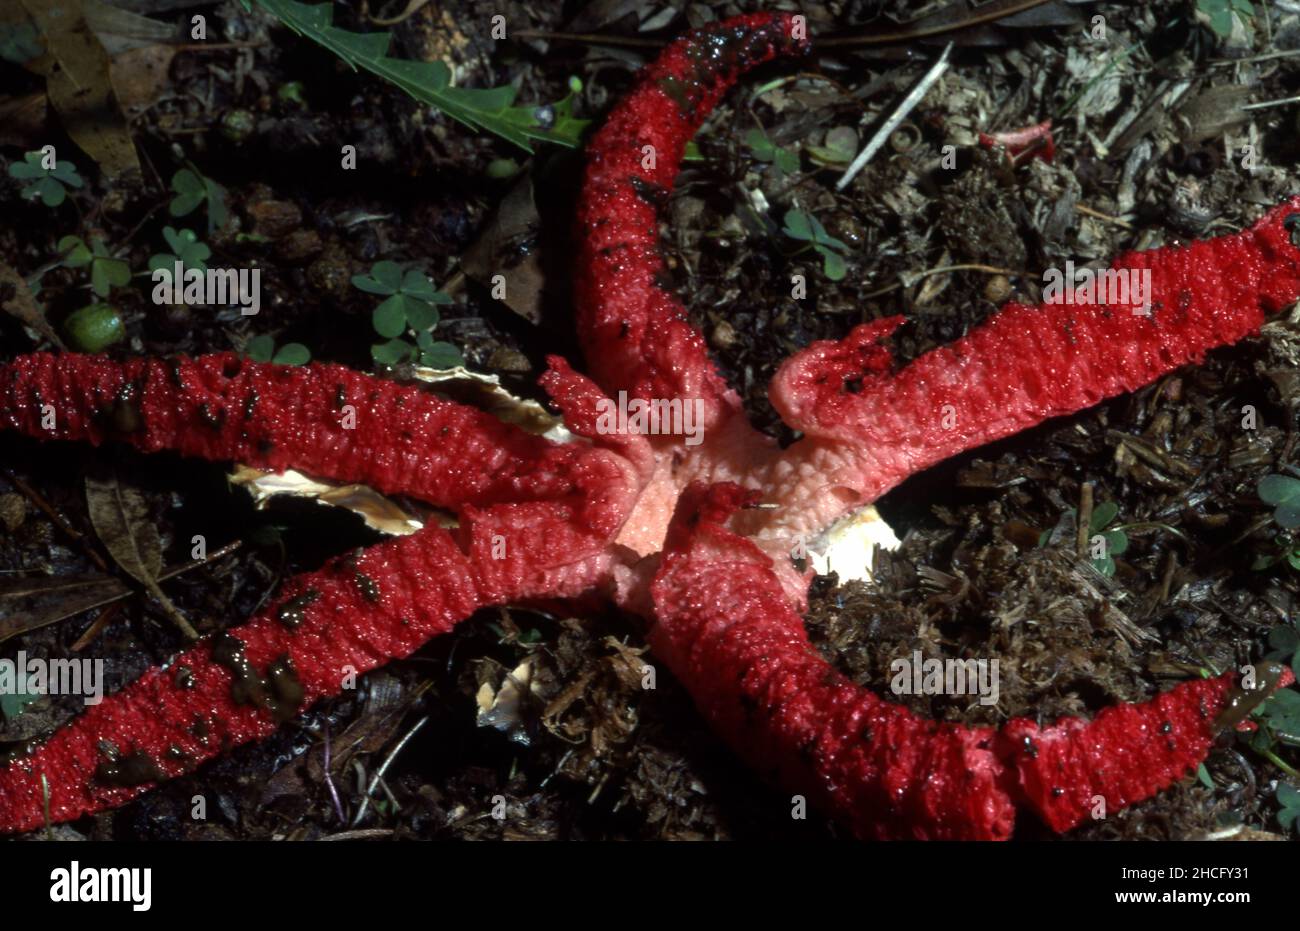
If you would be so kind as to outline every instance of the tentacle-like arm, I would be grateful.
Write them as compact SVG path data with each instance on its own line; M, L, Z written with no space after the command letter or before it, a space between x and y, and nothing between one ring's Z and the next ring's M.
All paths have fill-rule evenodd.
M611 396L624 389L633 397L667 399L704 399L710 427L723 412L739 410L739 400L717 374L700 335L688 322L680 302L660 281L665 268L659 253L657 209L671 192L687 143L719 100L744 71L780 55L804 54L809 47L802 18L784 14L756 14L706 26L671 44L639 77L636 86L618 105L588 146L588 162L577 213L578 243L575 283L579 330L592 376Z
M734 486L691 486L681 499L660 570L652 586L656 624L650 633L653 646L691 693L698 707L722 737L755 768L847 823L863 838L1000 839L1010 836L1015 811L1003 783L1003 768L993 752L993 728L968 728L928 721L853 684L822 659L810 643L799 615L790 607L767 556L747 540L725 530L722 521L750 496Z
M127 442L147 452L166 449L209 460L236 460L274 471L296 468L323 478L366 483L385 493L402 493L450 509L509 500L554 499L573 492L581 482L580 473L591 468L589 449L581 444L557 444L510 426L481 411L435 397L429 392L327 363L299 367L255 363L228 353L176 359L137 358L118 362L102 356L40 354L24 356L0 367L0 425L43 439Z
M1075 303L1067 290L1058 302L1037 307L1009 304L962 339L931 351L895 372L887 338L903 321L898 316L857 327L844 340L816 342L787 361L772 382L769 395L786 422L810 437L804 442L843 449L846 465L837 483L855 489L863 502L873 500L909 476L956 453L1022 431L1049 418L1079 411L1110 397L1142 387L1175 368L1200 360L1209 349L1233 343L1258 330L1265 317L1300 298L1300 250L1291 242L1300 213L1300 198L1291 198L1243 232L1185 246L1125 254L1114 262L1111 274L1097 278L1098 287L1124 287L1129 302ZM809 455L798 443L788 453L793 460Z
M611 567L606 545L635 501L649 455L642 438L612 437L606 450L576 445L554 500L506 501L463 507L457 536L433 527L335 560L322 570L289 581L271 608L248 622L196 645L85 712L31 753L0 768L0 831L27 830L49 820L58 822L119 805L164 779L185 773L236 745L265 736L321 697L337 693L365 671L409 653L484 605L518 600L573 597L601 583ZM242 456L270 433L321 465L321 473L385 483L385 472L352 461L303 426L314 421L308 410L289 415L289 400L321 400L311 393L322 377L387 398L407 414L423 406L413 425L440 418L433 426L449 454L497 429L468 410L332 366L281 380L276 370L259 368L254 384L239 391L220 381L201 402L173 390L152 392L146 376L139 391L142 427L127 433L147 449L168 447L211 458ZM46 357L27 357L12 380L27 403L8 415L10 423L31 429L27 408L43 389L65 417L61 436L99 441L108 435L92 411L124 384L137 384L141 367L73 357L62 363ZM249 425L250 438L216 429L219 443L188 420L195 403L224 411L258 388L296 428ZM592 383L556 360L545 384L579 433L591 435L598 392ZM193 379L196 365L212 379L221 359L203 359L185 367ZM523 479L527 475L521 462L506 458L498 467ZM433 498L436 479L406 472Z
M792 791L804 793L865 838L1002 839L1011 835L1016 805L1029 807L1058 832L1075 826L1103 803L1110 813L1168 787L1203 761L1222 722L1218 715L1235 701L1230 676L1185 683L1147 703L1108 707L1090 722L1066 718L1047 728L1019 718L999 730L932 722L852 684L815 653L797 613L788 604L768 558L756 546L722 526L730 513L753 495L734 486L693 486L683 495L653 588L655 626L650 634L656 651L689 689L699 709L739 754Z

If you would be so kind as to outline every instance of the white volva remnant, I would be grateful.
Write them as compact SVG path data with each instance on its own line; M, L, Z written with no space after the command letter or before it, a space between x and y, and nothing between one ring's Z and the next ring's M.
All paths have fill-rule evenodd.
M873 505L846 514L806 545L806 550L810 563L818 574L825 575L835 571L841 582L852 580L869 581L872 577L873 554L876 546L886 550L896 549L901 542Z
M242 316L256 315L260 310L261 302L260 288L261 268L222 269L186 267L179 259L170 267L159 267L152 272L153 287L152 298L156 305L170 304L192 306L239 306Z
M702 398L686 399L656 399L628 398L627 391L619 391L617 402L606 397L597 401L597 432L604 435L683 435L687 446L698 446L703 440L704 403Z
M149 911L151 904L152 868L135 868L81 867L78 860L73 860L68 868L57 868L51 871L50 901L55 902L130 902L133 910L138 912Z
M19 650L14 659L0 659L0 694L17 695L83 695L85 705L97 705L103 700L104 660L84 658L44 659L28 656L24 650Z

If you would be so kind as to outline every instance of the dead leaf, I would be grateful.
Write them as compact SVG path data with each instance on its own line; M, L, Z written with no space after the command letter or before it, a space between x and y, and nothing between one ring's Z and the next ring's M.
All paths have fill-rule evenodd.
M24 279L8 264L0 259L0 307L38 333L43 338L61 350L65 348L57 334L49 323Z
M504 279L504 296L500 299L516 313L535 324L540 323L545 276L537 247L541 220L535 203L532 179L526 172L503 200L484 231L463 256L461 266L466 274L484 287L493 288L499 283L493 280L499 275Z
M65 129L77 145L93 159L108 178L115 179L130 172L140 175L139 161L126 121L115 105L110 76L110 56L88 24L80 0L20 0L45 40L47 53L28 65L46 78L49 103L61 117Z
M171 63L176 54L176 49L166 45L156 45L149 47L132 49L114 56L111 66L111 81L120 107L130 117L154 103L169 88Z
M179 629L190 639L197 639L198 635L185 617L162 590L158 582L162 567L161 541L156 527L150 520L147 504L142 493L132 486L123 485L114 474L106 478L87 476L85 484L90 517L98 537L120 567L142 585L156 598Z
M32 578L8 579L0 581L0 642L18 634L44 626L83 612L130 593L130 589L117 579L97 574L88 576L43 576Z
M78 576L38 576L0 580L0 642L18 634L37 629L132 596L136 591L118 579L100 574ZM241 542L235 541L207 554L206 558L172 565L158 575L160 583L221 558L239 548Z

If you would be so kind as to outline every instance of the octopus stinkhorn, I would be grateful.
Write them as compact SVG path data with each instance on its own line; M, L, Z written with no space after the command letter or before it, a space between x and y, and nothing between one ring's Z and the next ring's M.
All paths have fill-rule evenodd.
M261 738L354 675L409 653L484 605L600 594L652 620L651 643L723 738L766 775L813 800L865 838L1007 838L1018 808L1030 809L1057 832L1076 826L1102 799L1111 811L1153 795L1196 767L1243 700L1230 675L1185 683L1155 699L1045 726L1018 718L997 729L931 722L846 680L812 649L800 619L809 578L788 556L792 548L939 460L1138 387L1256 331L1266 317L1300 297L1300 253L1291 238L1300 198L1277 207L1244 232L1179 247L1121 255L1113 269L1151 274L1146 303L1007 305L963 338L898 367L887 344L899 316L861 325L841 340L813 343L782 365L769 390L775 408L803 437L785 450L751 426L676 297L662 286L656 210L671 189L685 145L738 75L757 64L810 50L801 16L758 14L710 25L675 41L649 66L591 141L577 212L576 315L590 378L553 357L542 382L577 440L554 443L419 389L324 363L295 368L255 363L230 355L161 359L32 354L0 366L0 426L44 439L107 442L308 473L410 495L458 514L458 530L431 527L345 557L286 583L271 607L240 626L198 643L82 714L28 754L0 767L0 831L21 831L116 806L238 744ZM612 399L699 404L699 439L608 429L601 416Z

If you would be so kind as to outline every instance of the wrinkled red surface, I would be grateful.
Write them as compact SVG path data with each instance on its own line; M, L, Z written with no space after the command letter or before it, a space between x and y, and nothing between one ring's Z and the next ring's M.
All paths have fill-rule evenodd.
M1132 304L1008 304L961 339L932 350L896 371L886 339L904 320L895 316L856 327L844 340L816 342L787 360L771 383L771 399L785 421L816 440L842 447L853 474L841 477L871 501L910 475L962 451L1020 432L1049 418L1082 410L1110 397L1141 387L1180 366L1201 361L1208 349L1233 343L1258 330L1266 316L1294 302L1300 294L1300 251L1291 244L1284 220L1300 211L1300 196L1286 201L1242 233L1157 250L1122 254L1111 268L1151 272L1151 314L1134 314Z
M482 604L605 593L655 617L652 642L726 740L754 765L849 823L863 837L1003 838L1012 830L1016 805L1030 808L1057 830L1069 829L1104 799L1109 812L1158 792L1205 757L1229 680L1188 683L1147 703L1103 710L1091 723L1068 718L1046 728L1022 719L997 730L929 722L846 681L813 652L796 610L808 580L787 559L791 546L933 462L1144 384L1248 333L1300 292L1297 256L1282 222L1300 208L1295 198L1237 236L1120 257L1116 268L1151 270L1152 316L1134 316L1126 305L1006 307L965 337L898 370L885 340L902 318L865 323L839 342L817 342L789 360L772 382L773 403L804 439L783 450L749 426L676 298L662 288L655 207L670 191L686 142L739 73L776 56L806 52L791 16L761 14L713 24L670 45L592 140L578 213L577 314L591 382L555 358L542 382L580 442L552 444L424 391L326 364L294 368L243 363L229 354L171 361L34 354L0 367L0 425L45 439L130 442L137 447L363 482L457 511L461 527L388 542L286 583L275 605L289 605L297 626L283 624L276 606L232 631L257 675L282 657L292 662L304 691L294 711L340 689L342 676L408 653ZM86 712L27 757L0 768L0 830L24 830L43 822L40 776L48 779L52 821L117 805L150 786L109 787L95 772L112 755L146 754L164 777L186 772L230 746L265 735L277 726L273 708L237 702L230 673L203 642ZM602 435L596 405L621 390L635 397L704 401L707 433L696 447L679 437ZM749 539L723 527L731 511L756 493L779 508L735 515Z
M688 322L681 302L658 282L664 270L660 253L657 208L671 193L685 147L714 106L742 72L780 55L802 54L808 50L807 38L795 39L793 17L786 14L754 14L711 24L669 45L657 59L643 70L634 88L621 101L589 143L581 197L576 210L579 272L574 282L580 339L594 379L611 395L626 389L633 398L704 398L712 422L722 410L739 410L739 400L715 371L701 334Z
M1231 676L1185 683L1147 703L1112 705L1090 722L1069 718L1045 728L1019 718L998 729L931 722L850 682L816 653L797 614L787 603L768 559L756 546L722 526L729 512L752 496L735 486L694 486L684 493L660 570L652 587L657 624L652 634L653 647L687 686L700 710L742 757L794 792L804 793L867 839L1005 839L1012 833L1016 804L1030 807L1057 832L1074 827L1096 809L1105 815L1155 794L1184 776L1206 757L1231 685Z
M596 438L624 455L580 444L561 446L523 433L477 411L434 398L423 391L327 365L292 368L242 362L232 356L117 362L98 357L39 354L0 367L0 384L5 394L0 423L36 436L83 440L124 439L147 451L170 449L207 459L241 458L270 468L294 465L325 477L365 481L458 509L462 522L455 536L435 527L375 546L288 581L271 607L229 633L244 644L244 654L256 675L284 656L290 660L304 692L295 713L391 658L403 657L485 604L539 597L568 597L590 590L608 570L605 542L623 521L637 494L637 438ZM270 734L279 724L272 707L237 701L229 667L214 662L206 640L91 708L29 755L0 768L0 830L34 828L44 822L42 776L47 780L51 821L64 821L121 804L153 785L110 786L95 774L114 755L145 754L162 775L175 777L235 746ZM581 434L600 392L558 360L546 383ZM357 405L355 430L341 428L339 397ZM55 400L55 429L42 429L45 399ZM135 414L111 413L112 401L129 396ZM287 602L294 611L297 626L283 624L279 614ZM416 454L417 442L430 446L423 462Z

